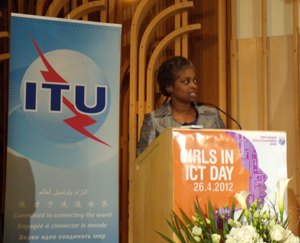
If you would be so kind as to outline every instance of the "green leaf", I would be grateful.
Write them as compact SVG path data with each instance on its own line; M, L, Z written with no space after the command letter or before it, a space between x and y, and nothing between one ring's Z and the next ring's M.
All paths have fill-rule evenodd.
M235 201L233 201L231 209L231 213L230 218L233 219L234 219L235 207Z
M161 233L157 231L155 231L167 241L171 243L176 243Z
M228 220L226 220L226 224L225 225L223 221L223 233L224 237L227 233L229 233L232 227L232 226L228 224ZM231 212L230 217L233 221L234 220L235 206L235 201L233 201L231 208Z
M183 211L184 210L179 209L183 218L185 221L187 225L194 225L191 221ZM192 229L192 226L188 227L191 229Z
M218 233L216 226L214 211L210 200L208 200L208 208L209 218L211 222L211 226L210 224L212 231L212 233Z
M190 231L186 228L184 224L176 214L174 212L174 216L176 220L182 229L189 241L189 242L193 243L197 243L194 239ZM183 242L185 242L184 240Z
M285 229L288 228L289 224L291 220L291 213L292 212L288 213L284 222L282 222L282 224Z
M223 220L222 224L223 226L223 235L226 236L228 232L228 225L229 227L228 222L227 220Z
M236 220L241 221L242 218L244 214L245 210L242 210L242 211L238 219Z
M180 227L177 223L178 222L175 222L173 214L171 212L170 217L171 220L169 221L166 219L165 219L167 223L172 230L178 238L182 243L187 243L184 240L184 238L181 232ZM159 234L165 239L169 241L169 242L173 242L172 240L161 233L160 233L156 231Z
M208 227L205 220L206 216L205 215L202 211L199 205L195 202L194 201L194 206L195 212L198 216L199 214L199 219L201 223L197 226L200 227L201 227L203 231L202 230L203 237L205 242L211 242L211 238L210 236L211 232L210 227Z
M195 202L194 201L194 206L195 212L198 216L199 214L199 218L201 222L204 222L203 216L205 218L203 213L202 210L201 210L199 205Z
M177 221L175 217L176 216L178 216L173 212L172 216L171 214L171 219L172 223L171 223L167 221L169 225L179 240L183 243L185 243L185 240L183 235L182 235L180 226Z

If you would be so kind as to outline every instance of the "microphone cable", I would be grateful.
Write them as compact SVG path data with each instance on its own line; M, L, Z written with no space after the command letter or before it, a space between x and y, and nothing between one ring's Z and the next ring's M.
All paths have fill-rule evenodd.
M235 122L238 126L240 129L241 131L242 129L239 123L233 118L218 107L214 105L209 103L197 102L197 104L196 102L197 106L209 105L214 107L220 111Z

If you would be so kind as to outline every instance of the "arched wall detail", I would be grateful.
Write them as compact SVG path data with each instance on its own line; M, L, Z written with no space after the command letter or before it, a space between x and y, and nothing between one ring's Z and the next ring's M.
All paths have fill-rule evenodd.
M145 100L145 86L147 83L146 102L146 109L144 102L139 102L138 113L138 138L140 135L140 128L142 124L144 118L144 114L150 112L154 110L154 104L153 99L154 95L153 88L153 79L146 81L145 77L146 65L146 60L148 47L153 35L161 23L170 17L181 12L186 11L194 5L191 1L186 3L180 3L172 6L165 9L156 16L150 23L144 32L140 43L139 52L139 77L138 81L139 85L139 100L141 101Z
M137 9L133 18L131 27L130 50L130 96L129 119L129 182L132 183L132 174L135 169L133 163L136 157L136 150L137 142L144 117L144 114L154 110L155 108L155 97L156 93L154 88L155 84L154 75L159 59L166 48L171 42L180 41L180 46L188 43L185 38L180 39L181 36L187 36L187 33L201 29L201 25L197 24L180 26L174 30L159 41L154 50L149 51L148 48L153 35L164 22L171 17L180 13L186 13L188 9L193 6L193 2L184 2L175 4L165 9L159 11L149 24L147 28L142 32L141 26L147 14L154 5L156 1L141 1ZM133 240L132 218L135 217L132 213L132 199L133 195L129 189L129 243ZM179 22L187 22L187 20L179 19ZM151 53L149 55L149 61L147 61L147 53ZM185 45L183 49L188 49Z
M69 2L69 0L54 0L50 5L46 13L46 16L53 17L57 17L59 13L64 6L65 4Z
M154 86L155 82L154 73L157 67L158 59L162 53L168 45L169 44L177 38L186 34L192 31L199 30L201 29L201 24L192 24L194 25L189 25L173 31L173 32L168 35L158 44L156 48L152 54L148 65L147 74L147 97L149 97L147 100L147 111L149 112L154 110L154 98L153 100L154 94ZM142 125L142 123L139 123L139 129Z
M102 0L98 1L96 1L84 4L71 11L65 18L75 19L79 19L90 13L98 11L101 11L101 22L106 22L106 11L107 7L106 5L106 1Z

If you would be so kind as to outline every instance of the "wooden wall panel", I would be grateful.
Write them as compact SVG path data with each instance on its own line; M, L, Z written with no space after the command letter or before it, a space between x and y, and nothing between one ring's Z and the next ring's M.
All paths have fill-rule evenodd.
M218 68L218 0L213 0L205 1L194 1L195 11L191 13L192 20L196 23L201 23L201 30L190 34L190 40L192 48L189 49L189 57L193 62L196 68L197 73L196 74L199 82L198 89L198 100L204 102L211 103L217 105L219 104L218 95L219 91L218 80L219 75Z
M261 18L262 36L261 40L262 46L262 53L261 51L262 57L262 82L263 102L263 129L268 130L269 128L269 121L268 108L269 104L268 103L269 99L268 95L268 58L267 37L267 4L266 0L261 0Z
M218 1L218 99L219 97L218 105L222 110L227 111L227 65L226 60L227 62L226 40L226 35L227 31L226 26L226 21L224 21L226 18L226 1ZM227 127L227 118L224 114L220 114L224 122L226 127Z
M290 225L291 230L295 226L299 210L300 200L300 177L299 170L300 166L299 153L299 136L299 108L300 104L299 99L299 45L298 22L298 0L280 2L280 5L285 7L282 11L291 10L291 3L293 3L293 33L288 35L284 32L278 35L277 29L282 30L276 24L274 20L274 16L282 23L286 23L286 29L289 29L291 23L283 16L280 8L274 9L270 6L275 6L279 4L279 0L271 1L274 5L267 4L267 0L261 0L261 8L254 7L250 11L256 14L261 12L261 34L262 38L256 39L244 39L238 41L238 88L238 111L241 122L244 129L270 130L274 131L278 130L287 132L287 155L288 177L296 176L289 184L288 191L288 210L292 211L292 221ZM246 24L251 28L256 23L241 18L237 20L237 25ZM299 234L300 231L299 224L295 233ZM277 36L266 36L275 32ZM251 79L253 83L249 83Z
M300 77L299 66L300 63L299 58L299 23L298 25L299 17L298 0L293 0L293 55L293 69L294 91L294 114L295 118L294 122L295 126L295 155L298 172L299 172L300 158L300 97L299 99L300 94L300 90L299 75ZM296 180L296 185L300 185L300 176L296 177L297 181ZM297 197L300 198L300 193L298 188Z
M0 61L0 168L0 193L1 197L0 204L0 220L3 220L4 203L5 189L4 185L6 176L6 162L5 164L6 158L7 148L6 143L7 145L7 135L8 103L8 91L9 69L9 59L5 58ZM6 9L0 11L0 30L5 38L0 38L0 55L6 55L9 57L9 35L2 32L10 32L10 20L9 22L10 14L9 9L13 8L12 4L9 0L8 5ZM0 232L2 229L0 227ZM1 243L1 237L0 240Z
M231 31L229 39L230 45L229 50L230 48L229 54L230 52L230 63L229 67L230 71L230 77L229 81L228 81L230 102L228 103L229 111L230 115L235 118L238 118L238 90L237 82L238 84L237 75L237 32L236 28L237 24L236 7L236 0L231 0L230 9L230 29ZM235 125L233 121L229 120L227 128L231 128Z
M267 41L268 57L267 69L268 79L267 99L266 113L263 112L263 99L264 95L263 86L262 63L263 59L261 38L242 39L238 41L238 75L238 112L241 125L244 130L265 130L264 125L266 115L267 117L269 130L274 131L283 131L287 132L287 157L288 177L296 176L290 183L288 191L288 210L293 212L291 228L296 225L297 217L297 209L300 205L299 188L299 166L297 156L296 138L295 134L299 128L295 128L295 106L293 70L294 53L293 44L293 35L288 36L280 36L268 37ZM298 233L300 228L298 224Z
M290 36L283 36L269 37L269 57L269 69L270 81L269 86L270 104L269 108L270 122L270 130L287 130L287 132L292 132L290 135L294 132L294 121L293 106L294 102L293 89L293 38L290 34Z
M261 50L262 52L261 38L252 38L250 39L243 39L238 41L238 105L238 109L239 119L241 127L245 130L263 130L263 126L262 119L263 121L262 111L263 113L262 106L263 101L262 98L262 59Z
M292 217L291 228L296 225L297 217L297 208L299 211L299 185L297 182L299 179L299 165L298 165L295 151L299 149L295 147L295 131L299 128L295 129L294 98L293 62L293 35L287 36L279 36L269 37L269 74L270 78L269 87L269 110L270 130L276 131L279 130L287 132L287 155L288 177L296 177L289 182L288 197L288 209L293 211ZM298 233L300 228L298 224Z

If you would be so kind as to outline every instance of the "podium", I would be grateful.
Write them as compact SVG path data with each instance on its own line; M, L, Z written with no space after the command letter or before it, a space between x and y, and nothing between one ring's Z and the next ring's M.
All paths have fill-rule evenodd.
M129 214L132 239L132 243L145 242L166 242L157 232L157 231L176 241L175 237L165 219L170 219L170 214L172 210L179 214L179 207L189 216L194 215L193 202L197 198L204 212L207 204L209 198L216 209L221 208L226 204L230 206L234 198L234 194L246 189L252 193L249 197L250 202L260 198L263 202L267 197L273 201L277 179L287 178L286 157L286 132L226 130L191 129L181 128L167 128L134 162L130 184L131 200Z

